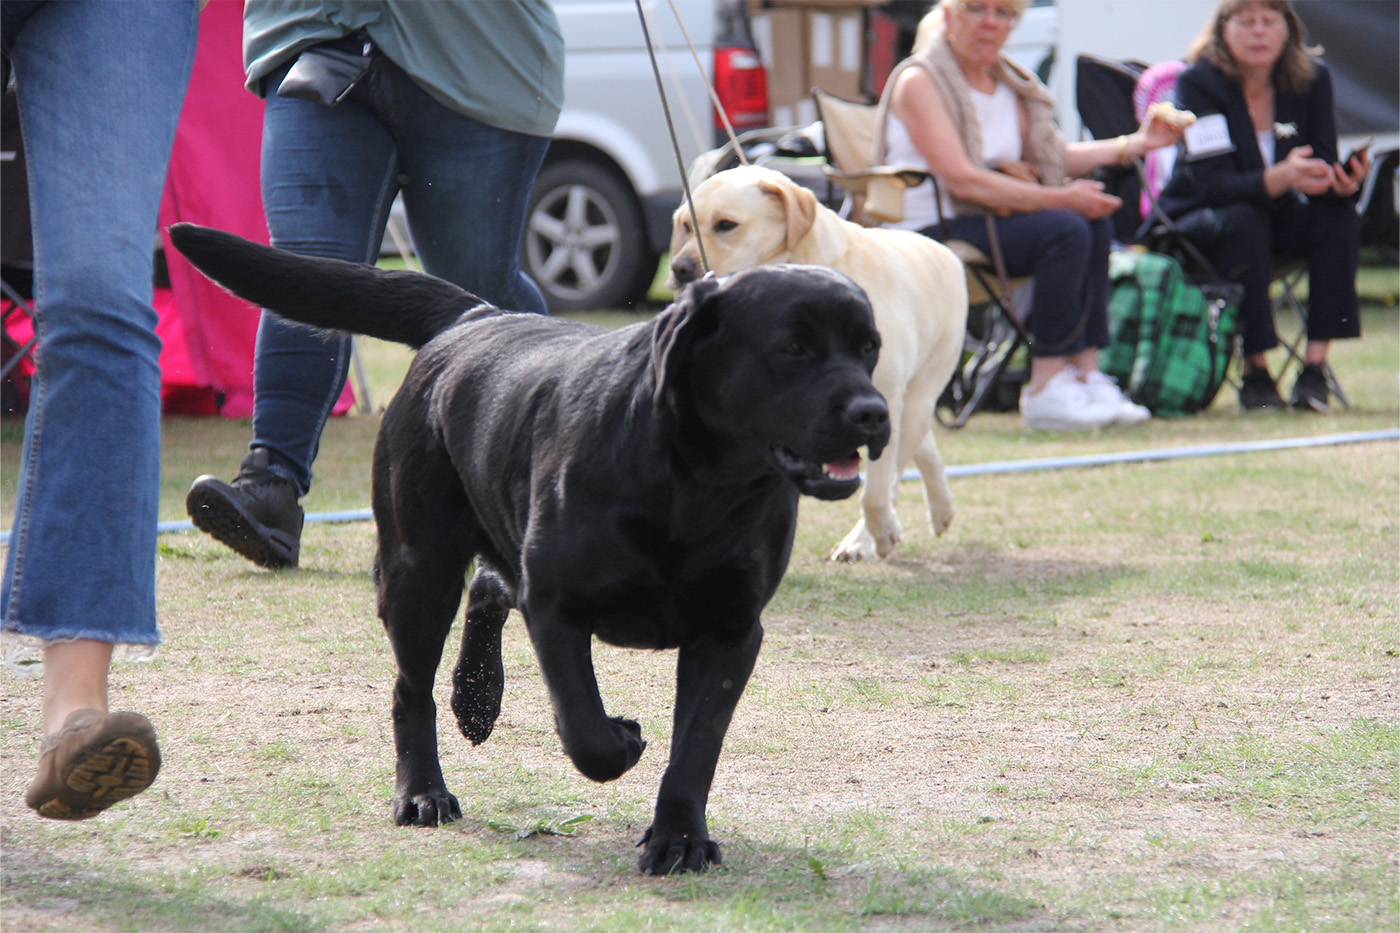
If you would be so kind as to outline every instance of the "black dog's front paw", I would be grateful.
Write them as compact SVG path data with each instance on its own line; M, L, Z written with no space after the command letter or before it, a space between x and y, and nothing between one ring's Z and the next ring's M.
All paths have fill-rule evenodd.
M444 789L420 794L399 793L396 797L394 814L396 824L403 826L435 826L452 822L461 818L462 814L457 797Z
M646 742L641 737L639 723L614 716L604 721L604 728L597 733L589 733L579 742L565 742L566 752L582 774L590 779L600 783L615 780L636 764L646 746Z
M638 846L645 849L639 861L639 869L642 874L653 875L667 875L688 872L700 872L721 864L722 860L718 844L703 833L664 835L655 834L652 827L647 830Z

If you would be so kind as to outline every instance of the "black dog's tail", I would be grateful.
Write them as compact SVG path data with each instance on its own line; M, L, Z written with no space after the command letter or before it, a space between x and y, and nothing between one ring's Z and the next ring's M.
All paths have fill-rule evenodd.
M302 256L255 243L230 233L188 223L170 226L171 241L203 274L235 294L291 320L318 328L362 334L419 348L460 319L465 312L486 303L482 299L446 281L415 271L391 271L339 260Z

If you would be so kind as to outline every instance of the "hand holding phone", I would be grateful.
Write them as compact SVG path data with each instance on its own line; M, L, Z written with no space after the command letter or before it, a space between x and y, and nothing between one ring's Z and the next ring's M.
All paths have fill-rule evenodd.
M1369 171L1369 161L1367 154L1374 139L1368 135L1352 150L1348 153L1343 161L1333 169L1332 191L1343 197L1350 197L1359 191ZM1353 171L1353 160L1357 160L1357 167Z
M1342 161L1342 165L1349 168L1351 161L1369 150L1373 142L1373 136L1367 136L1354 148L1350 151Z

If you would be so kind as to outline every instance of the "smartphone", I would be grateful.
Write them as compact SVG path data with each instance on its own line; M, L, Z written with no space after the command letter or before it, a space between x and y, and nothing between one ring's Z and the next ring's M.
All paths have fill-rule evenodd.
M1373 136L1367 136L1355 147L1348 153L1341 163L1345 167L1349 167L1352 159L1360 155L1371 147L1373 140Z

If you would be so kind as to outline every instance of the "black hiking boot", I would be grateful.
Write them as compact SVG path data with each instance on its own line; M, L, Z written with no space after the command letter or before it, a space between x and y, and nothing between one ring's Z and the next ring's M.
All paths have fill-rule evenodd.
M299 541L305 515L297 500L299 491L295 481L269 469L269 452L264 448L254 448L242 462L238 476L229 484L211 475L200 476L193 483L186 500L187 511L194 525L256 564L271 569L298 566Z
M1267 370L1262 368L1248 371L1244 374L1239 391L1239 400L1241 409L1247 411L1280 411L1287 410L1288 406L1279 394L1274 381L1269 375Z
M1329 392L1326 375L1321 364L1304 364L1292 391L1292 406L1296 409L1313 411L1325 414L1329 412Z

